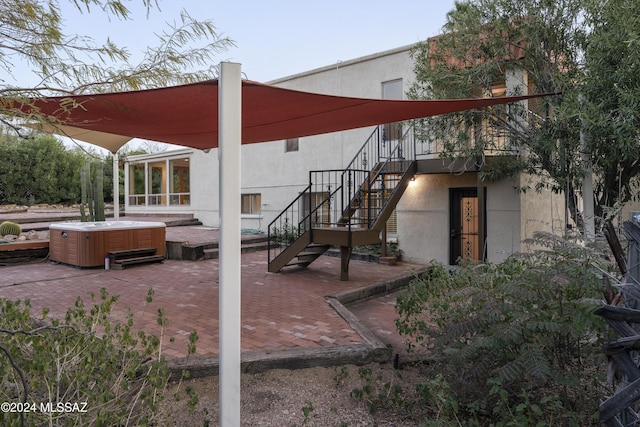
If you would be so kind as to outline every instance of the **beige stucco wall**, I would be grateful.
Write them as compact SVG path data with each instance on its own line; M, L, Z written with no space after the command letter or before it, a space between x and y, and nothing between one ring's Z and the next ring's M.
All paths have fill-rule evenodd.
M433 260L444 263L448 263L449 245L449 188L453 183L455 178L451 175L436 174L432 175L418 175L413 183L408 187L396 208L398 223L398 242L402 255L403 260L425 264ZM474 185L469 181L466 186Z
M191 197L191 208L195 218L197 218L205 225L219 227L219 176L218 149L213 149L208 152L199 151L195 151L191 160L190 175Z
M309 170L340 169L347 165L372 132L373 127L342 132L299 138L299 151L285 153L285 140L242 146L242 193L261 193L262 211L260 215L243 215L242 227L266 231L268 225L309 183ZM411 45L339 63L279 79L268 83L286 88L334 95L382 99L382 82L402 79L405 92L413 81L413 65L410 55ZM192 155L191 172L191 207L180 207L181 211L190 211L207 226L219 226L218 150L214 149L207 153L194 151ZM146 207L128 207L129 211L149 212L156 208ZM170 213L165 206L162 212Z
M522 209L521 228L522 239L532 238L535 232L540 231L553 233L560 236L564 234L565 230L565 205L564 194L558 194L547 190L543 191L536 191L535 187L539 180L537 177L523 174L522 179L523 187L527 188L527 192L521 192L520 197Z
M349 131L299 138L299 151L285 152L285 141L278 141L242 146L242 191L246 193L262 193L262 211L259 217L243 216L242 227L266 231L268 224L309 184L309 171L316 170L341 169L347 165L375 128L369 127ZM412 82L413 77L409 46L343 62L276 80L268 83L289 89L326 94L380 99L382 95L382 83L386 81L402 79L406 91Z
M374 129L364 128L344 132L299 138L299 151L285 152L285 140L242 146L242 193L261 193L262 212L258 215L243 215L241 227L266 231L269 223L308 185L310 170L344 168ZM449 189L455 187L476 187L476 173L419 175L402 198L397 208L398 218L398 240L406 260L424 263L435 260L445 263L449 262ZM530 191L523 193L514 190L523 184L518 177L495 183L486 183L487 241L487 256L490 261L499 261L522 249L521 241L538 230L555 231L562 229L564 216L562 196ZM275 85L291 89L336 95L372 98L382 98L382 83L402 79L405 93L413 82L413 63L410 56L410 46L396 49L332 65L270 82ZM191 149L191 205L163 211L190 211L207 226L219 226L219 214L218 149L206 153ZM507 85L510 89L524 85L524 76L511 73L507 77ZM146 209L133 207L129 211Z
M398 238L399 246L403 253L403 259L413 262L425 263L433 260L449 264L450 236L449 188L477 187L477 173L466 173L464 174L441 174L419 175L406 191L397 207L398 219ZM487 256L490 261L500 261L519 248L520 236L519 220L520 220L519 199L510 182L505 181L498 183L486 183L487 239Z
M518 176L487 184L487 200L486 204L487 216L487 259L492 262L502 261L512 254L521 250L522 235L520 226L522 203L517 187L519 180Z
M617 226L621 226L625 221L629 221L631 218L631 212L640 212L640 202L630 201L623 205L613 219L612 223Z
M398 219L398 241L405 260L413 262L425 263L433 260L447 264L449 263L450 226L449 193L450 188L473 187L477 186L476 173L446 174L419 175L406 191L397 207ZM492 262L500 262L513 253L524 250L522 240L539 230L551 231L551 225L562 226L559 220L563 214L561 208L562 196L553 196L547 193L528 192L524 194L518 190L519 176L492 183L485 183L486 193L486 215L487 259ZM554 212L553 220L549 218L552 211Z

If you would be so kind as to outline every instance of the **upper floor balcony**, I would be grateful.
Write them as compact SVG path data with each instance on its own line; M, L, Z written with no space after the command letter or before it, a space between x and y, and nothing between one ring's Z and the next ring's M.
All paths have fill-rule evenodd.
M514 135L524 133L533 126L539 125L540 118L530 111L522 108L521 113L515 116L519 119L515 123L512 115L506 115L505 106L500 109L493 108L492 114L480 113L444 121L439 118L433 118L418 120L413 123L414 129L415 147L418 173L459 173L476 171L494 157L501 156L518 156L523 152Z

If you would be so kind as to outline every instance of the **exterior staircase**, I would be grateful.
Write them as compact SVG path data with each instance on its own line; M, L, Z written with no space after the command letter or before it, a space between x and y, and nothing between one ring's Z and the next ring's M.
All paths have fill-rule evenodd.
M268 227L268 272L278 272L287 267L306 267L332 247L341 247L341 280L348 280L348 265L353 246L381 243L380 235L408 184L416 172L415 143L412 125L403 133L400 124L378 126L345 169L309 171L309 184L281 213Z

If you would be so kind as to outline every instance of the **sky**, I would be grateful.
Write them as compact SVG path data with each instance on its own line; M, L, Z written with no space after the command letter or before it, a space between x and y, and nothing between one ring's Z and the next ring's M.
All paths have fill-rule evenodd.
M71 0L59 0L65 33L91 37L98 46L109 39L121 47L126 47L134 59L141 59L145 47L158 45L157 35L170 29L168 25L180 23L180 10L186 10L194 19L212 21L220 34L233 40L236 46L218 54L215 62L228 61L240 63L244 78L264 83L283 77L423 41L440 33L448 11L454 8L454 0L328 0L307 2L298 0L246 1L228 0L157 0L159 8L151 9L148 14L141 0L124 1L131 12L129 21L113 18L95 8L89 13L77 9ZM16 85L28 87L30 78L27 72L14 75ZM171 146L153 143L142 147L147 150L163 150ZM126 147L133 148L145 143L134 139Z
M208 0L158 0L160 9L151 10L148 17L141 0L126 2L132 11L131 20L123 22L108 18L97 10L89 14L79 12L65 0L61 4L67 32L92 36L97 43L102 43L108 37L117 44L127 47L133 55L156 42L155 34L167 28L166 23L178 22L180 10L184 9L194 18L213 21L219 32L235 41L236 46L219 55L219 61L239 62L247 79L266 82L282 77L418 42L438 34L445 21L447 12L454 7L454 0L342 0L304 1L278 0L266 1Z

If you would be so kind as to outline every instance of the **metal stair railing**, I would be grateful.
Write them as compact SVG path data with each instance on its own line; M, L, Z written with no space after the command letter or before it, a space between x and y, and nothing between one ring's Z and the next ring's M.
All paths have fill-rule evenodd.
M309 171L309 185L268 225L268 239L269 243L268 258L269 263L306 232L313 228L344 227L350 230L354 228L370 228L382 212L396 185L387 188L389 176L399 176L392 184L397 184L415 161L416 143L412 123L402 135L402 124L377 126L345 169ZM373 195L374 190L383 195L382 199L374 200ZM390 129L397 129L397 135L388 135ZM394 136L398 139L390 139Z
M313 228L323 228L336 227L345 225L341 220L348 201L354 199L361 186L361 182L367 178L371 171L364 170L340 170L318 170L310 171L309 176L312 194L316 197L315 204L312 204L311 219L311 224Z
M316 199L311 221L312 227L323 228L329 227L370 228L384 208L400 178L394 179L390 187L385 177L397 175L402 176L408 169L415 157L415 139L413 135L413 127L409 126L405 134L400 134L402 127L398 124L393 127L399 131L398 139L390 141L384 131L392 126L385 125L377 126L345 169L310 171L309 182ZM375 191L379 191L384 197L380 199L373 196Z
M309 185L270 223L267 230L268 244L268 264L289 246L311 228L310 220L310 216L304 212L305 200L311 200L311 186Z
M371 228L385 208L392 196L397 185L415 162L416 140L413 130L413 125L409 125L405 133L401 133L402 127L398 123L398 140L388 140L380 130L384 129L389 125L379 126L372 136L376 136L377 158L376 164L370 169L366 180L363 180L356 199L350 198L347 204L348 212L354 211L354 204L362 206L364 201L364 207L360 207L360 218L355 221L359 224ZM374 197L375 193L381 197ZM345 217L348 213L344 210Z

